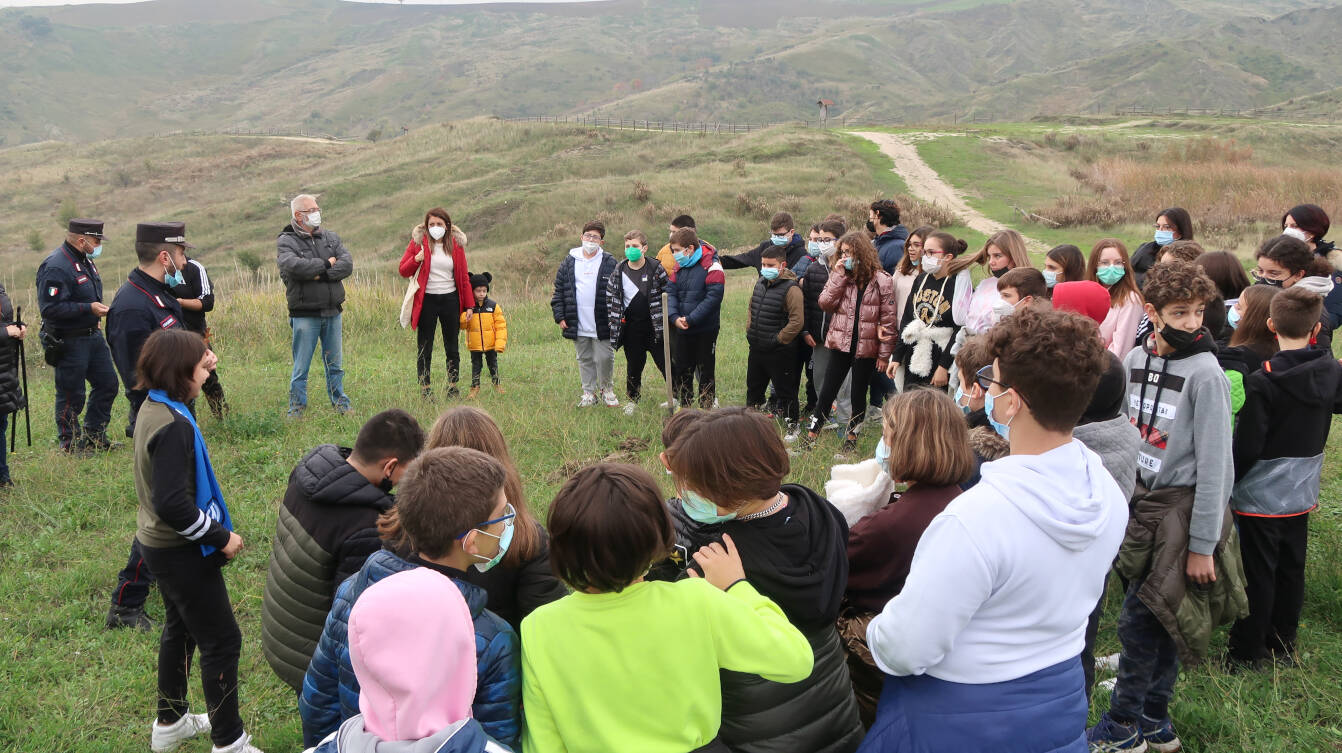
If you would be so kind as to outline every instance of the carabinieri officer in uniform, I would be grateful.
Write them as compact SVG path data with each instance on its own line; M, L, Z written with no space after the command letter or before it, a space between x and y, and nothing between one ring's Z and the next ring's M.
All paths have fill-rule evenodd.
M172 288L183 283L181 271L187 262L185 248L191 247L185 240L184 222L162 223L142 223L137 225L135 246L138 264L116 293L107 316L107 332L114 362L124 384L129 402L129 423L125 435L132 437L139 409L147 397L147 391L137 389L136 367L141 348L152 332L163 329L184 329L182 310ZM133 541L127 564L120 572L106 624L109 628L130 627L148 629L153 626L144 614L143 607L153 578L144 563L138 540Z
M71 219L65 242L42 262L37 272L36 283L42 323L43 344L49 363L54 366L55 394L55 418L61 450L69 452L112 449L106 430L118 386L117 377L100 324L110 308L102 302L103 284L94 261L102 251L104 222L96 219ZM79 421L85 406L85 381L91 388L81 433Z

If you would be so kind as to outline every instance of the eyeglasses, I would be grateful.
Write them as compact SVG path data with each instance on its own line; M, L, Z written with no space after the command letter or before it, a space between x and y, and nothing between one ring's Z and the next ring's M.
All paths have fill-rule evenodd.
M986 394L991 384L999 384L1004 390L1010 387L1004 383L993 378L993 366L989 364L977 371L975 375L975 382Z
M583 240L590 241L599 242L603 240L602 236L598 234L592 233L586 233L581 236Z
M511 528L516 515L515 508L509 503L505 503L505 514L501 517L485 521L472 527L457 537L460 541L473 530L478 530L486 528L491 525L503 522L507 522L505 528Z

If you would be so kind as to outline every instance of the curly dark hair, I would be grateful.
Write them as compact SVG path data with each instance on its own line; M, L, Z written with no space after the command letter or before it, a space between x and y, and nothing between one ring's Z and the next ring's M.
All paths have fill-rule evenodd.
M1171 304L1190 301L1205 302L1216 298L1218 294L1216 286L1201 267L1190 262L1171 260L1155 266L1147 273L1142 291L1145 301L1153 306L1158 313Z
M1092 319L1070 312L1040 307L1023 308L994 326L986 335L988 355L997 362L999 381L1015 390L1025 402L1035 420L1041 427L1053 431L1069 431L1074 428L1091 400L1101 377L1108 365L1107 352L1098 334L1098 326Z

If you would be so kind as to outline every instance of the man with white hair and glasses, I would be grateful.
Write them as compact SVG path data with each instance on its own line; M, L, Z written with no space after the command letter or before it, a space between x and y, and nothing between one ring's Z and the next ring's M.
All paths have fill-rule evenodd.
M316 197L301 193L290 202L292 220L279 235L277 241L277 264L285 286L293 338L292 346L293 368L290 385L288 416L300 417L306 408L308 371L319 339L321 343L327 390L332 405L342 414L350 411L350 400L343 390L341 314L345 293L342 281L351 275L353 268L352 256L335 233L323 227L321 213Z

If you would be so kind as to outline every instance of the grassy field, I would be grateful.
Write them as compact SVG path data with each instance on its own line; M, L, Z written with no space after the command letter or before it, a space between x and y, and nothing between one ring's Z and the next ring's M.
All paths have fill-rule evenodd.
M0 275L25 309L31 305L31 274L41 252L25 249L29 226L55 244L55 216L67 199L115 221L103 274L112 288L128 268L133 220L184 217L203 258L222 279L218 310L211 318L233 414L225 421L202 420L220 481L248 547L226 573L244 639L240 690L244 720L267 753L298 751L299 726L292 693L273 676L260 651L260 603L277 506L293 464L316 443L351 443L362 421L382 408L404 407L428 424L447 403L421 401L414 378L413 335L394 323L404 284L389 271L410 226L430 200L448 206L472 235L472 269L490 269L502 280L494 295L510 316L510 347L501 360L506 396L484 393L477 403L494 415L511 441L532 507L542 516L555 490L576 467L604 459L632 460L656 471L660 417L653 399L632 418L616 410L575 408L578 390L572 347L558 335L546 305L550 271L584 219L596 213L615 229L639 224L657 239L671 212L691 210L709 237L731 248L753 242L765 232L757 208L743 211L736 199L793 208L808 221L837 208L855 219L868 196L900 192L880 156L829 134L784 131L715 139L473 123L428 128L387 144L349 146L232 139L190 139L168 142L170 171L115 188L115 170L161 142L131 141L84 147L0 151L0 190L18 221L0 225ZM29 356L35 442L10 458L17 487L0 495L0 620L6 635L0 669L0 751L144 751L153 711L155 636L103 630L109 594L133 533L135 500L128 448L83 461L53 449L51 371ZM1333 554L1342 544L1342 459L1336 440L1329 446L1321 509L1314 514L1300 669L1231 677L1210 664L1187 671L1173 713L1191 751L1342 751L1342 563ZM298 422L284 419L290 358L282 291L270 271L273 236L287 214L280 199L300 188L320 190L330 225L348 239L359 264L345 317L346 386L355 410L343 418L324 406L321 374L313 371L309 414ZM746 348L742 331L750 274L730 273L718 359L719 392L723 405L743 403ZM794 461L790 480L819 488L826 478L838 440L828 435L818 448ZM1100 649L1114 652L1117 601L1111 596ZM261 254L264 272L253 278L235 259L240 251ZM117 399L111 428L124 426L125 401ZM649 368L645 390L657 395L663 384ZM876 435L866 431L860 449L870 453ZM151 594L150 613L162 617L161 599ZM638 200L632 175L651 193ZM617 355L616 384L623 383L623 358ZM207 751L203 740L181 750ZM1100 693L1094 714L1108 704Z

